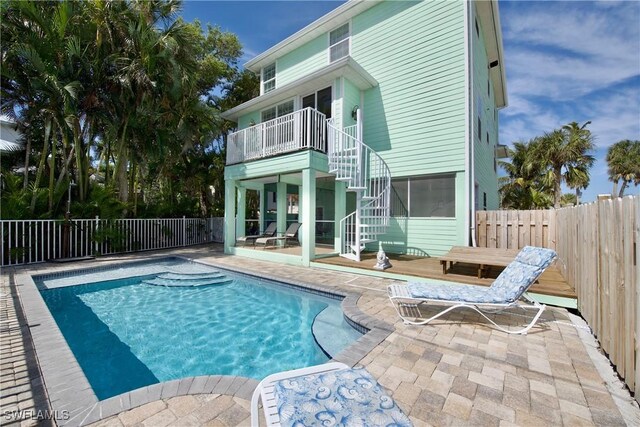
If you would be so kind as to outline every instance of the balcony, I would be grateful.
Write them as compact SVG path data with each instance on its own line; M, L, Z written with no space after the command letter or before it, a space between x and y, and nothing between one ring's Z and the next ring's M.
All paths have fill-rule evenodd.
M306 149L311 149L326 152L326 116L313 108L308 107L263 123L243 129L228 136L226 164L231 165Z

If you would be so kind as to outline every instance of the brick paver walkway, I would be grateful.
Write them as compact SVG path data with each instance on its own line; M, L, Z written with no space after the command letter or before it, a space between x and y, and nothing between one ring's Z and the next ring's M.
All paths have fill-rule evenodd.
M222 256L217 247L178 250L173 253L249 272L253 271L359 294L358 307L366 313L394 325L394 331L358 363L367 368L390 393L416 425L479 425L488 426L533 425L600 426L625 425L625 421L593 363L566 309L549 308L535 328L526 336L508 335L493 328L474 312L454 312L426 326L406 326L398 318L384 291L390 280L320 269L295 267L237 257ZM94 426L138 425L160 427L167 425L249 425L249 402L244 399L223 395L191 395L156 401L98 422ZM515 325L523 320L519 313L500 316L503 323ZM631 413L640 420L637 408L632 408Z

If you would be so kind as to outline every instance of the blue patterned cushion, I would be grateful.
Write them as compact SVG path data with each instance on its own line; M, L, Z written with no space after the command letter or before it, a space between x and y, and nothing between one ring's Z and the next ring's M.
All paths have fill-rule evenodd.
M526 246L518 253L515 259L516 261L538 267L542 269L546 269L554 260L556 256L556 252L550 249L530 246Z
M517 261L512 261L496 279L491 286L490 290L496 297L501 299L506 302L513 302L519 299L522 295L534 282L544 269L536 266L527 264Z
M481 286L460 284L421 283L411 282L407 284L410 294L415 298L420 298L477 303L501 303L506 302L498 295L494 295L490 290L490 288Z
M409 426L413 424L370 374L364 368L356 368L311 375L278 381L275 385L276 403L281 424L287 426Z

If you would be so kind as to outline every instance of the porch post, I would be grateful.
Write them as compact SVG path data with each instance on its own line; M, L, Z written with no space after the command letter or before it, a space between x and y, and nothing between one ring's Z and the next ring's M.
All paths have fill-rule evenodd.
M302 171L302 225L301 229L302 233L302 257L303 265L308 266L315 257L315 244L316 188L316 170L309 168Z
M277 182L276 187L276 211L277 233L284 233L287 228L287 182Z
M224 252L230 255L232 249L235 245L236 237L236 181L232 180L225 180L225 206L224 229Z
M246 188L242 187L237 187L237 203L236 226L236 236L246 236Z
M334 215L334 250L342 254L342 238L340 226L340 222L346 215L346 183L343 181L337 181L336 179L334 190L334 204L335 208Z
M261 235L266 227L265 221L266 205L266 194L264 188L264 184L259 191L259 230Z

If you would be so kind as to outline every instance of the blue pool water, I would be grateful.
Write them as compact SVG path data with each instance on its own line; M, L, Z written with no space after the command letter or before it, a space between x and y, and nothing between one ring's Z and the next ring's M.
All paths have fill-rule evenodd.
M174 272L158 280L159 273L139 275L149 269L131 267L129 277L138 272L138 276L83 284L83 276L37 282L46 303L98 398L103 399L150 384L191 376L206 375L237 375L260 379L271 373L323 363L330 359L324 351L339 352L361 335L344 321L337 300L282 286L265 280L186 262L168 261L154 265L155 271ZM208 273L219 271L225 280L217 279L215 284L206 285L201 278L183 283L201 286L162 286L151 283L163 283L185 273ZM314 339L313 329L322 345L322 339L331 341L323 350ZM108 272L101 272L85 278L108 277ZM65 282L75 286L63 286ZM319 321L313 326L316 316Z

